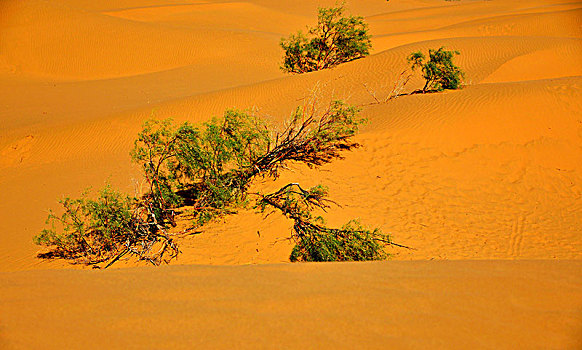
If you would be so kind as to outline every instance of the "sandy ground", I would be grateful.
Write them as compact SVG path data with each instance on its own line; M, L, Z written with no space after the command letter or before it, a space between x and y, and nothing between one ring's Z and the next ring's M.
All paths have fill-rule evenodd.
M281 61L280 38L314 22L316 7L333 1L214 0L194 1L150 0L101 1L77 0L0 0L0 266L3 301L0 319L0 343L38 349L38 343L23 341L34 318L35 330L58 335L46 347L64 345L65 325L75 324L78 336L70 342L89 338L90 326L79 333L79 325L105 304L109 310L100 315L110 336L124 346L152 329L145 318L124 319L123 306L97 293L102 284L121 285L134 278L137 284L126 293L155 293L151 303L162 302L167 307L176 294L170 288L182 272L194 280L200 273L218 284L241 272L234 287L223 292L233 298L237 290L249 313L252 307L274 307L285 320L275 340L290 346L308 346L307 338L292 335L302 321L325 323L312 347L349 338L348 325L357 318L355 307L370 305L376 298L387 305L366 316L374 326L368 347L397 344L404 334L415 334L420 342L400 343L407 347L487 347L576 348L582 338L580 294L582 239L582 1L553 0L504 1L376 0L347 1L351 12L367 17L374 47L371 56L330 70L295 76L283 74L278 68ZM255 190L271 190L289 181L329 186L331 198L340 204L326 215L330 225L341 225L350 217L391 234L394 241L415 249L389 249L393 260L434 260L430 262L289 266L133 268L134 262L120 263L114 272L54 271L63 267L78 268L59 261L48 262L37 259L32 237L42 229L49 208L57 208L57 198L77 195L89 186L100 187L107 181L123 191L133 192L141 179L128 154L142 123L151 116L201 122L230 108L255 108L273 123L282 122L315 88L321 101L343 99L362 108L362 115L370 121L356 138L362 147L315 171L294 165L276 182L256 183ZM290 223L283 218L244 211L205 226L202 233L181 241L183 253L173 264L231 265L284 263L288 261ZM466 72L466 86L462 90L434 94L401 96L386 103L376 103L370 91L382 100L406 65L405 57L412 52L441 46L461 51L456 61ZM313 311L300 315L282 295L278 304L272 278L283 284L305 279L301 292L304 312L325 298L316 282L322 275L348 289L343 278L359 279L365 301L345 292L345 305L352 305L347 318L328 312L313 320ZM456 341L450 328L443 333L404 316L416 299L408 292L416 282L427 287L431 307L423 310L427 318L450 316L465 333ZM205 343L206 347L230 347L239 338L261 347L270 344L264 339L240 335L249 329L233 327L233 334ZM200 320L217 311L216 324L199 332L223 333L217 323L231 316L240 321L243 317L216 303L208 306ZM88 295L75 295L75 310L62 307L80 280L86 282ZM482 306L488 313L485 321L490 333L480 333L481 324L469 325ZM182 327L173 338L155 334L156 344L176 345L184 335ZM522 275L528 282L512 284L511 295L496 294L500 285ZM529 314L512 322L506 320L512 307L527 307ZM255 286L243 281L245 274L262 276L267 286ZM171 312L149 306L142 310L169 321ZM254 304L254 288L262 288L270 304ZM47 304L41 288L46 282L55 304ZM140 325L129 339L121 339L121 330ZM22 322L13 321L17 306L27 310ZM190 293L212 293L204 286L189 286ZM405 92L421 87L421 79L413 79ZM153 277L169 282L151 290ZM474 282L470 269L477 268L482 285ZM270 316L257 318L255 326L265 326ZM544 261L518 264L513 260L540 259ZM566 289L557 278L571 278ZM470 259L496 262L445 262ZM353 331L364 331L361 319ZM474 308L472 297L479 298L479 309ZM42 318L31 310L45 310ZM550 331L547 343L540 336ZM503 334L509 323L516 327ZM549 314L553 321L539 321Z
M190 349L194 348L255 349L388 349L580 349L582 345L582 274L582 261L444 261L437 263L425 261L394 261L389 263L315 264L232 266L172 266L155 269L143 268L89 273L71 270L31 271L15 273L0 273L0 312L2 319L0 346L5 345L7 349Z

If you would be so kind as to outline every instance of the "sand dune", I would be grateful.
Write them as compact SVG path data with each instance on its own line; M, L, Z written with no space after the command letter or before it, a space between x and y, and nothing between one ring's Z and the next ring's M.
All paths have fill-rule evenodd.
M47 78L70 80L87 80L113 78L162 71L190 65L200 65L201 69L208 68L208 62L213 62L213 67L220 65L229 65L234 72L254 68L259 75L261 64L252 53L256 48L249 43L263 47L265 41L276 43L278 39L229 30L194 28L184 28L132 21L93 12L71 11L63 6L33 0L25 2L9 2L6 11L11 14L2 25L3 39L1 49L3 53L3 65L8 73ZM261 70L276 71L277 67L270 69L262 66ZM245 68L243 56L250 64ZM277 53L271 50L272 58Z
M278 40L284 33L296 29L298 23L304 22L308 23L310 19L306 16L294 16L287 13L247 2L207 3L202 2L187 5L157 6L140 7L104 13L111 16L129 19L136 21L162 24L172 27L193 28L191 29L207 28L214 30L224 29L230 31L260 33ZM260 17L262 21L255 21Z
M482 81L482 83L549 79L563 77L570 77L582 75L582 46L582 42L575 40L554 41L557 45L550 49L537 51L516 57L506 62L492 74Z
M40 348L55 349L83 347L87 349L134 348L189 349L193 347L250 349L291 348L382 349L389 348L418 349L514 348L575 349L580 348L582 294L581 261L449 262L406 262L317 265L313 264L221 267L187 266L86 273L78 271L36 271L0 274L0 308L3 324L0 344L16 349Z
M43 338L26 338L31 330L57 334L105 305L122 310L128 305L115 305L114 298L144 298L165 308L140 308L163 324L181 299L168 289L174 286L193 298L218 293L245 306L235 310L211 297L206 310L192 304L193 318L179 315L180 324L187 327L212 319L198 334L166 329L178 338L221 334L224 316L243 321L254 308L274 308L290 318L254 315L252 326L261 327L275 319L279 343L293 347L332 344L350 347L348 324L372 300L380 300L385 307L367 315L371 337L363 346L373 348L397 343L406 348L529 347L576 348L581 337L579 272L582 247L582 2L561 0L498 1L370 0L348 2L349 8L369 21L374 49L371 56L329 70L300 75L284 75L280 70L279 38L315 22L316 8L334 1L210 0L90 1L86 0L0 1L0 272L0 309L0 347L35 348ZM76 196L89 186L100 187L106 181L131 194L142 179L127 155L143 121L152 116L200 123L228 108L254 108L275 126L315 90L322 102L340 98L360 107L368 122L356 139L363 147L316 171L295 165L277 180L255 183L253 191L266 191L291 181L329 186L331 197L343 206L332 208L325 216L334 227L353 217L392 235L393 240L415 249L389 249L393 260L438 260L431 262L388 262L376 264L288 265L244 267L170 267L159 270L135 268L136 262L122 262L114 272L48 271L72 266L63 261L39 261L31 237L41 230L49 208L57 208L57 199L64 195ZM289 220L275 216L265 217L250 210L213 222L181 242L183 253L174 264L234 265L286 263L291 249ZM456 60L466 73L464 89L434 94L408 94L424 84L418 76L411 80L403 95L386 103L375 103L373 95L383 100L405 67L408 53L442 46L461 51ZM94 345L140 346L135 339L150 329L138 314L103 313L97 316L113 322L103 328L109 334ZM229 328L233 333L199 345L210 347L269 347L268 343L243 326ZM327 325L314 338L294 337L295 324L310 316ZM317 316L308 309L327 298L315 283L325 275L327 283L341 286ZM71 295L72 308L65 312L44 303L40 293ZM139 281L116 296L100 293L100 288L124 286L127 280ZM361 284L365 302L346 292L349 279ZM453 324L445 330L420 322L422 316ZM179 347L185 344L156 335L157 347ZM87 283L82 297L63 292L78 287L77 278ZM79 329L69 341L77 343L87 339L89 329ZM178 276L211 281L210 287L177 280ZM45 348L72 346L61 338L51 338ZM345 314L331 312L334 301L353 308ZM302 289L283 293L280 288L303 279ZM121 340L119 331L131 326L136 336ZM494 262L443 262L448 259L499 260ZM510 262L514 259L566 260L559 262ZM249 284L253 276L281 284ZM417 316L407 316L412 304L422 307ZM499 293L499 286L512 282L509 294ZM231 289L218 290L236 275ZM165 282L153 289L150 282L157 278ZM37 319L33 310L49 313ZM37 272L7 272L42 268ZM260 303L256 292L269 300ZM484 282L475 282L475 270ZM520 318L506 320L516 311ZM288 304L304 308L295 312Z
M379 35L376 41L376 46L385 49L409 43L431 39L438 39L460 37L476 37L499 36L524 37L577 38L581 36L580 4L569 4L568 9L558 11L553 8L546 8L547 12L529 13L527 8L515 14L497 16L491 15L475 20L464 21L457 16L455 23L443 26L441 13L433 14L428 20L422 21L423 25L413 24L408 31L403 30L408 26L395 25L393 21L387 21L371 22L379 31L389 29L389 33ZM386 24L387 28L383 28Z

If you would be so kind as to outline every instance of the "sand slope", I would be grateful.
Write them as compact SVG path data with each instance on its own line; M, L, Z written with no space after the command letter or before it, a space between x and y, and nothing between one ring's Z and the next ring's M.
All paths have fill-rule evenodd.
M438 262L394 262L343 264L310 264L219 267L192 266L123 270L88 273L84 271L35 271L0 274L0 313L2 317L0 345L7 349L126 348L190 349L194 347L252 349L293 348L378 349L468 349L579 349L582 345L582 276L578 273L582 267L581 261L480 261L442 261Z

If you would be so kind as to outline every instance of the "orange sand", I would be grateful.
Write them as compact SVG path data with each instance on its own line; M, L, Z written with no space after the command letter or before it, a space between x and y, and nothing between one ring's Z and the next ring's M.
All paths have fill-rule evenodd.
M65 270L0 273L0 312L2 323L0 330L0 347L7 344L9 349L209 349L388 349L579 349L582 345L582 277L579 273L582 261L472 261L352 263L236 266L177 266L88 272Z
M400 343L409 348L440 347L517 347L521 344L553 348L572 348L582 339L581 300L580 264L570 259L582 259L582 2L562 0L445 1L441 0L360 0L347 2L352 12L366 16L373 38L373 55L330 70L295 76L286 75L277 69L281 59L280 38L314 22L317 5L332 5L333 1L250 0L245 2L152 0L104 1L76 0L6 0L0 2L0 269L1 290L0 343L37 349L35 342L20 343L33 328L26 318L13 323L18 308L36 323L33 331L54 335L50 345L69 347L59 335L71 321L80 333L69 341L85 341L96 328L80 328L79 320L87 320L104 305L111 306L96 317L117 322L106 327L120 346L131 347L132 338L121 340L120 330L135 326L144 333L151 327L136 314L125 320L121 306L97 292L102 284L118 285L134 277L139 283L127 293L149 295L166 305L178 295L170 288L181 272L194 279L201 274L215 280L215 288L187 284L190 295L214 293L220 283L239 271L289 283L304 278L308 283L292 295L265 287L268 303L252 297L255 286L243 281L224 292L234 300L237 293L247 309L229 311L230 304L212 304L192 321L178 321L192 328L215 311L218 315L202 332L224 333L219 323L227 314L239 320L256 307L280 311L281 331L265 333L292 347L310 346L305 337L293 335L307 317L313 326L325 324L312 345L349 344L349 320L355 320L356 308L343 320L328 301L319 319L308 312L308 306L326 298L315 284L323 273L328 283L361 278L365 307L375 298L398 300L367 315L374 323L369 347ZM322 101L337 97L362 107L362 115L370 120L357 138L363 147L316 171L293 165L277 182L257 183L256 190L269 190L288 181L329 186L331 197L342 205L326 214L331 225L339 225L353 217L391 234L394 240L416 250L390 249L392 260L438 260L430 262L388 262L373 264L231 267L188 267L129 269L109 272L73 271L13 272L22 270L70 267L67 263L39 261L31 237L41 230L49 208L56 208L59 196L76 196L89 186L100 187L108 180L123 191L133 192L141 179L128 154L143 121L152 115L199 122L230 108L256 108L273 122L281 122L315 87ZM276 215L265 218L248 210L207 225L202 233L181 242L183 253L173 264L201 264L205 265L282 263L288 261L290 222ZM456 61L467 72L465 89L436 94L403 96L384 104L376 104L364 85L383 98L406 65L405 56L413 51L443 46L461 51ZM96 288L90 295L77 296L70 309L50 310L36 284L51 281L49 292L64 304L78 277ZM450 329L443 333L405 316L414 303L421 303L425 317L454 318L453 326L465 333L456 341ZM240 337L251 324L264 326L272 314L247 325L228 327L231 334L207 341L207 347L230 347L240 338L262 347L273 344L253 336ZM487 313L488 333L482 334L476 317L473 297L459 297L456 287L475 297ZM507 326L507 311L495 312L507 306L527 308L530 313ZM524 273L525 283L512 285L515 296L502 294L496 287ZM420 285L437 294L434 301L406 292ZM354 306L355 294L337 292L332 300ZM177 339L156 334L157 347L173 347ZM438 262L447 259L499 259L495 262ZM149 307L141 312L162 312L158 320L170 320L170 311ZM508 259L569 260L517 264ZM483 285L473 283L472 267L479 269ZM408 92L423 85L419 78L406 87ZM169 283L154 286L149 281L157 276ZM554 278L572 278L566 288ZM555 321L539 322L550 311ZM34 310L54 313L37 318ZM540 333L551 333L546 344ZM24 289L30 292L17 301ZM136 266L130 262L117 267Z

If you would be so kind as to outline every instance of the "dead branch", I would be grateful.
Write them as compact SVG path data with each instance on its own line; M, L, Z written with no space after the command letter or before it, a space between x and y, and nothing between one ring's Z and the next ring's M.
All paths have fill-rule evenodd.
M368 93L374 100L374 102L368 103L361 106L364 106L387 103L389 101L403 95L404 88L413 76L406 68L400 74L391 89L386 96L382 99L377 96L376 90L370 88L366 83L362 83L362 84Z

